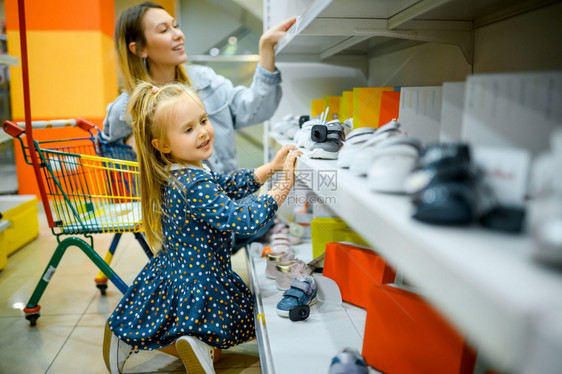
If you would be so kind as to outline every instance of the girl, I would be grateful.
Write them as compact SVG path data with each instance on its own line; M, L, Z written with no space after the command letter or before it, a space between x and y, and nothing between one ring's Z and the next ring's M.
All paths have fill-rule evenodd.
M111 373L120 373L131 350L140 349L159 349L174 343L188 373L214 373L211 347L222 349L231 347L254 338L253 301L249 290L237 274L231 268L232 233L252 234L273 219L278 207L285 199L294 183L294 164L298 153L295 146L284 146L271 162L253 170L239 170L229 174L221 174L210 171L203 162L213 155L214 130L199 98L186 85L174 83L158 88L148 83L140 83L132 95L127 112L131 118L139 161L143 220L147 239L155 255L139 274L108 320L104 337L104 358ZM282 170L281 177L268 192L247 203L239 203L240 199L254 192L276 172Z

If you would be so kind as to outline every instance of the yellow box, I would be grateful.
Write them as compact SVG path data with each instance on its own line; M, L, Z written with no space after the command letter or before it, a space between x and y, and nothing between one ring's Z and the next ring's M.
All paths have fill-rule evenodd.
M38 212L37 205L38 201L35 195L7 195L5 196L0 196L0 210L2 217L0 228L0 269L4 268L7 263L7 258L10 254L19 249L37 237L39 232Z
M340 99L340 119L343 121L353 117L353 91L343 91L341 96Z
M319 117L325 110L325 104L324 99L313 99L311 102L311 118Z
M339 112L340 114L340 104L341 96L327 96L324 98L325 106L330 108L327 117L326 122L336 119L340 118Z
M325 252L327 243L334 242L348 242L364 246L370 246L363 239L340 218L336 217L318 217L311 220L311 234L312 240L313 258L316 258Z
M354 128L363 127L372 127L377 128L379 120L382 92L387 91L395 91L395 87L361 87L353 89L353 120Z

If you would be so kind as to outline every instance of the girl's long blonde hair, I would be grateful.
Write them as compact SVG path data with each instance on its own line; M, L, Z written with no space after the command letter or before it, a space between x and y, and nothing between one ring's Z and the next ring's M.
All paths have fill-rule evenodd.
M141 206L143 225L148 243L153 253L157 253L161 248L163 242L161 221L162 211L161 207L163 186L168 183L173 183L169 172L169 168L173 162L169 153L164 153L152 146L152 140L157 139L159 144L164 145L169 144L166 124L173 120L175 104L181 101L193 99L196 95L188 85L179 83L171 83L158 88L147 82L143 82L138 84L131 96L127 106L127 113L130 119L135 141L137 156L140 167L140 178Z
M123 78L125 90L130 94L139 82L153 82L147 63L144 59L135 54L130 51L129 46L130 42L135 42L137 52L142 50L146 45L145 31L143 25L143 17L148 10L155 8L165 10L161 5L147 1L129 8L120 15L117 22L114 36L119 65ZM191 85L191 82L187 75L183 65L177 65L175 71L174 81Z

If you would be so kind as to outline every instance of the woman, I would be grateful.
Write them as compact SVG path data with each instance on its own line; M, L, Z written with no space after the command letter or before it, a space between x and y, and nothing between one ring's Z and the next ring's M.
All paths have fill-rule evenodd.
M265 121L273 115L281 98L281 74L275 67L274 46L297 19L293 17L264 33L259 42L260 59L250 87L234 86L228 79L217 74L209 67L188 64L184 66L187 60L184 45L185 41L183 32L178 28L177 21L159 5L151 2L145 2L128 9L121 14L118 20L115 32L115 39L119 62L124 81L125 91L107 109L102 138L109 143L117 142L132 145L132 130L126 122L125 110L129 95L139 82L148 81L158 86L175 81L191 85L201 99L216 129L215 154L208 161L208 167L217 172L230 172L238 167L234 133L235 129Z

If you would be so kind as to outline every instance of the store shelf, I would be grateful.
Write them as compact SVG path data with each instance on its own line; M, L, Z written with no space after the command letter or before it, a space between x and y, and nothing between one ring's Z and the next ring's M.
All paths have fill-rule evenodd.
M463 0L397 0L393 1L375 0L340 0L292 1L297 5L277 4L272 0L267 8L272 13L284 13L275 15L282 20L305 8L299 15L297 22L279 42L275 52L280 56L292 56L301 61L305 57L323 60L342 54L348 56L382 54L412 45L412 43L431 42L458 45L469 64L473 63L473 28L494 22L553 3L553 0L477 0L468 2ZM303 4L310 4L307 8Z
M276 305L282 297L282 292L276 288L275 281L266 277L265 272L266 262L265 258L257 258L249 256L249 263L251 288L256 298L256 330L260 351L260 362L262 373L266 374L281 373L314 373L324 374L328 372L332 358L345 347L352 347L361 352L366 315L365 310L347 303L339 304L334 304L319 302L311 307L311 314L305 321L293 322L286 318L278 316L276 312ZM312 258L311 243L299 245L293 247L298 258L308 261ZM377 372L371 369L371 374Z
M528 372L552 372L545 369L562 368L562 332L560 314L562 310L562 271L538 265L529 258L532 242L528 236L499 233L476 226L455 228L424 224L411 218L411 205L409 197L374 193L369 190L365 179L356 177L344 170L337 169L335 161L308 159L305 154L299 160L297 177L326 202L330 208L366 240L401 274L474 344L495 367L510 372L524 372L529 365L538 365ZM270 139L270 146L274 148L291 141ZM537 352L547 346L545 352Z

